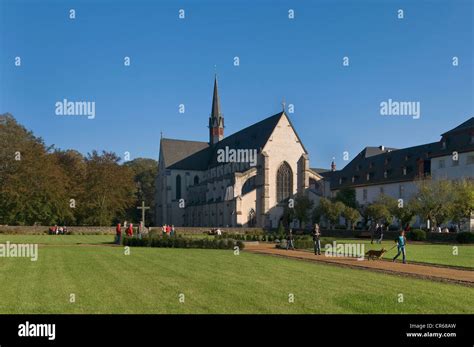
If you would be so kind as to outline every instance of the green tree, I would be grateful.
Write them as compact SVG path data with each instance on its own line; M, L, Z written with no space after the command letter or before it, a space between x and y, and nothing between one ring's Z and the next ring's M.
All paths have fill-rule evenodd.
M462 220L466 218L470 218L471 215L474 211L474 181L470 180L463 179L453 183L453 200L451 206L450 216L453 222L457 223L459 228Z
M346 222L350 224L346 226L349 228L350 227L353 231L355 228L355 226L357 222L361 217L361 216L358 210L354 208L345 205L342 215L346 220Z
M346 206L353 208L357 208L358 206L356 198L356 193L355 189L346 187L339 190L336 194L334 201L339 201L343 203Z
M388 206L385 204L381 202L375 202L369 205L368 205L366 209L366 213L370 219L374 220L378 222L386 224L390 224L393 218Z
M85 201L84 215L82 222L88 225L109 225L125 217L126 210L134 206L136 200L134 195L135 191L135 186L133 172L130 168L119 164L120 159L115 153L103 151L101 155L95 150L86 157L87 174L84 192L85 196L80 200Z
M342 214L345 208L345 205L341 202L339 201L333 202L326 198L321 198L320 200L320 204L319 208L321 215L325 217L328 221L330 223L330 227L334 229L334 225L338 223L339 219L339 218Z
M413 208L416 213L423 218L433 222L434 226L447 222L452 214L453 209L454 197L453 182L446 180L441 180L437 181L429 180L423 180L418 183L418 191L417 193L412 201Z
M310 212L313 207L313 203L306 195L298 194L295 199L294 204L295 202L294 209L294 214L295 218L299 221L300 225L301 226L302 226L309 221L310 221Z
M0 116L2 120L0 124L0 224L24 225L39 224L47 225L62 222L72 217L72 212L69 206L69 196L65 182L66 180L64 173L60 170L57 160L50 152L52 148L46 147L42 139L35 136L18 123L9 113Z

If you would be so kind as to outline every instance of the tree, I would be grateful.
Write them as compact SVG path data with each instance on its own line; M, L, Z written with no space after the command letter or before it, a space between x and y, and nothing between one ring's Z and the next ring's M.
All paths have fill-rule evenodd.
M150 207L148 211L149 216L147 220L152 220L154 215L155 207L155 182L158 171L158 164L156 160L144 158L138 158L125 163L124 166L128 167L133 171L136 190L135 194L136 204L140 204L143 199L146 205ZM141 212L137 210L136 205L127 210L128 217L134 220L141 220Z
M354 208L347 206L345 206L344 211L343 209L342 215L350 225L351 229L353 230L355 229L355 225L360 218L361 216L358 210ZM349 225L346 226L349 227Z
M353 208L357 208L356 192L355 189L346 187L339 190L336 195L334 199L334 201L339 201L343 203L346 206Z
M321 198L320 201L320 213L330 222L330 226L333 228L335 224L337 224L339 220L339 218L344 210L345 206L342 202L339 201L333 202L326 198Z
M457 223L459 228L462 220L466 218L470 218L471 215L474 211L474 181L464 179L453 183L453 200L451 206L450 216L453 222Z
M394 216L399 222L401 228L412 221L416 214L410 201L405 201L401 199L396 199L386 195L381 195L376 202L377 204L381 204L387 207L388 211L391 215L388 219L384 216L381 217L385 222L391 224ZM386 212L383 213L386 214Z
M446 180L433 181L431 180L423 180L418 183L418 192L412 201L412 205L415 212L417 214L423 218L433 222L434 226L440 225L448 221L453 210L453 203L454 199L453 194L453 182Z
M313 207L313 203L306 195L298 194L295 199L294 212L295 219L296 218L299 222L302 227L303 223L307 223L310 219L309 213Z
M59 223L71 217L73 213L69 207L69 198L65 182L66 178L64 173L58 167L58 163L55 157L50 154L52 147L46 147L42 139L35 136L18 123L9 113L0 116L3 120L0 125L0 224L24 225L37 223L45 225Z
M64 222L65 224L70 225L76 224L81 218L81 211L83 211L86 201L82 200L87 196L84 193L87 170L86 162L84 156L80 153L74 150L66 150L64 151L57 149L52 154L55 158L57 162L59 170L64 173L65 185L68 193L69 201L69 206L71 209L72 213Z
M133 171L128 167L119 164L120 158L114 153L103 151L101 155L95 150L86 157L87 175L84 192L87 195L80 200L85 201L85 212L82 222L89 225L109 225L123 218L127 209L135 205L136 200L134 196L135 184L133 178Z
M386 224L390 224L392 220L392 214L391 214L388 206L383 203L379 202L375 202L367 206L366 211L366 215L373 220Z

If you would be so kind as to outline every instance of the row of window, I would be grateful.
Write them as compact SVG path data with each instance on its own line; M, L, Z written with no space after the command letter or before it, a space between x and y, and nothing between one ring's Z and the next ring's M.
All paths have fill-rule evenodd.
M399 187L399 198L404 198L405 196L405 189L404 185L400 184ZM363 189L363 201L367 201L368 199L368 189ZM381 195L385 194L385 190L383 186L382 186L380 187L379 188L379 192Z
M466 161L465 165L473 165L474 163L474 155L470 155L466 157ZM440 159L438 162L438 168L441 169L446 167L446 160L444 159ZM456 160L452 159L451 160L451 166L459 166L460 162L459 158Z
M369 172L371 173L367 173L365 177L367 182L374 178L375 173L373 172ZM385 170L383 174L383 178L387 178L392 174L393 170ZM403 176L407 175L411 168L405 167L401 168ZM351 182L354 183L359 180L360 176L355 175L351 177ZM344 183L345 183L346 178L345 177L341 177L340 179L339 177L339 183L340 185Z

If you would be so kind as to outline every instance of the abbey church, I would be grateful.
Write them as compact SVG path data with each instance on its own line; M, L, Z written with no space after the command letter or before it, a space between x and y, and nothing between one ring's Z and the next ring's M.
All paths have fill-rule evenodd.
M225 136L224 119L222 115L216 76L214 83L211 114L209 118L209 142L162 138L160 142L159 167L156 184L155 225L171 224L177 226L191 226L228 227L246 226L277 227L281 218L288 199L300 193L307 194L313 201L326 193L322 177L316 170L310 169L308 153L292 124L285 110L262 120L229 136ZM225 153L242 154L237 157L219 154ZM256 160L249 160L254 153Z

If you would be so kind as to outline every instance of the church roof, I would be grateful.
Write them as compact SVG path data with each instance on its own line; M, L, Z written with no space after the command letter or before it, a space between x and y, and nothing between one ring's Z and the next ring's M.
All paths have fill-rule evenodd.
M196 153L209 146L207 142L192 141L172 139L162 138L160 142L160 148L162 152L164 161L164 166L167 168L176 163Z
M454 128L443 134L441 135L444 136L450 134L457 133L455 132L463 131L469 129L474 129L474 117L471 117L471 118L464 122L458 126Z
M205 170L212 167L222 164L217 161L217 151L226 147L230 149L256 149L259 153L268 141L274 129L278 123L282 116L286 116L284 112L280 112L274 115L241 130L227 137L213 145L203 149L169 166L170 169L197 170Z
M331 171L330 169L320 168L310 168L310 170L317 174L321 174L320 175L327 172Z

